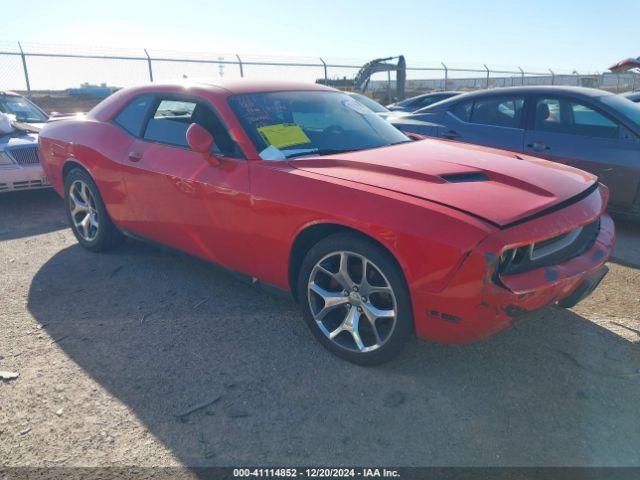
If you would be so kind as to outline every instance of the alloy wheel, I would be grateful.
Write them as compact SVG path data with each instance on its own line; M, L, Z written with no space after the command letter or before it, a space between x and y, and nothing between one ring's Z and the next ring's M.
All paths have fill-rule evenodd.
M309 278L307 295L312 315L318 327L324 335L337 345L347 350L358 352L369 352L379 349L391 336L396 325L397 315L397 304L395 295L390 283L381 270L369 259L357 253L345 251L337 251L324 256L313 268Z
M75 230L85 241L89 242L93 241L97 237L99 229L98 213L96 201L88 185L84 182L80 180L75 180L72 184L69 191L69 202L70 214Z

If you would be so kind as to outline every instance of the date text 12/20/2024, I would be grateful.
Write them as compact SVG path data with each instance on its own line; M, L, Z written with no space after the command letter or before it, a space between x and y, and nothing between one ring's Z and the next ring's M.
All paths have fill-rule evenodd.
M234 478L248 478L252 477L275 478L280 477L299 478L354 478L358 477L367 478L397 478L401 476L397 470L382 468L307 468L303 469L293 468L242 468L233 470Z

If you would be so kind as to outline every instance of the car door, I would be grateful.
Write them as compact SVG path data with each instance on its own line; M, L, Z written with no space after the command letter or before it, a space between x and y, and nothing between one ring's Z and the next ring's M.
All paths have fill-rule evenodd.
M525 152L551 160L585 170L598 176L599 180L610 188L610 203L622 207L631 207L635 198L640 175L637 166L640 155L640 141L634 134L616 120L589 102L564 96L545 95L533 98L525 136Z
M139 137L134 140L123 163L123 177L136 221L132 228L138 235L213 261L235 270L246 272L250 265L248 217L249 213L249 182L247 162L231 138L216 112L209 103L198 99L169 95L155 98ZM212 153L222 162L214 166L203 154L190 150L186 141L186 131L191 123L197 123L213 134L215 143Z
M447 111L442 119L443 126L438 133L438 136L459 141L520 152L522 151L524 138L524 111L525 97L520 95L493 96L471 99L455 103Z

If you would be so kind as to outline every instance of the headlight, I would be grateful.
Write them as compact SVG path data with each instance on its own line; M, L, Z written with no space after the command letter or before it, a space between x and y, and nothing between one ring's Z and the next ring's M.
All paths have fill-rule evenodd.
M0 152L0 165L9 165L14 163L13 161L5 152L1 151Z

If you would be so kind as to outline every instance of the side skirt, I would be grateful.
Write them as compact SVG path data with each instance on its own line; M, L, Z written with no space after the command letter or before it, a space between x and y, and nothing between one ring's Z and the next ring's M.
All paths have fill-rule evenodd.
M151 245L160 250L179 256L183 256L201 261L222 271L244 284L254 286L269 294L289 301L295 303L294 297L290 291L282 289L276 286L261 281L257 278L232 270L208 259L203 258L173 247L171 247L156 241L127 230L120 229L123 234L134 240Z

